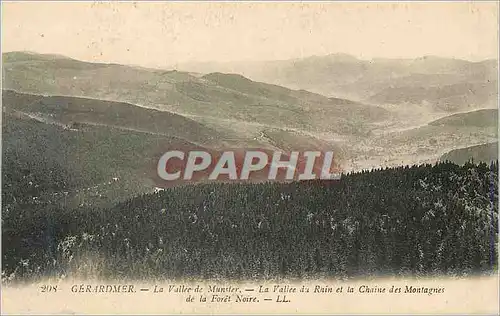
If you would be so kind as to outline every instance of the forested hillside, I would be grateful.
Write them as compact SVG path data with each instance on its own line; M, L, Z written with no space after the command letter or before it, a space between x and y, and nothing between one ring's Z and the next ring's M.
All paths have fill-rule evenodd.
M491 272L496 269L498 225L498 166L496 162L491 164L468 164L461 166L450 163L381 169L346 175L339 181L316 181L288 183L240 184L208 184L173 187L157 194L143 195L107 209L90 208L61 209L48 203L35 203L25 200L2 207L3 280L30 280L43 276L120 277L153 279L164 278L233 278L348 277L386 274L437 275L459 275Z
M490 163L490 162L498 160L498 142L494 142L480 145L457 149L451 151L445 154L441 157L441 161L450 161L459 164L463 164L469 161Z
M70 276L160 278L206 278L347 277L382 274L465 274L492 271L497 252L497 164L456 165L450 162L380 170L371 168L433 162L442 157L464 164L471 153L497 161L489 146L453 151L473 145L498 142L497 109L481 109L496 104L496 62L471 62L440 58L364 61L342 55L307 58L295 64L285 61L279 69L269 67L268 83L252 80L241 75L214 70L204 74L112 64L84 62L62 56L20 52L3 53L4 70L2 98L2 210L3 280L23 280L46 276ZM339 181L320 181L285 183L202 183L207 174L200 176L196 185L180 183L155 195L158 158L168 150L204 150L213 154L230 148L240 152L254 148L267 151L333 151L340 170L358 172L346 175ZM289 88L269 83L281 83L283 77ZM325 91L325 95L290 88L317 91ZM343 98L353 94L353 100Z

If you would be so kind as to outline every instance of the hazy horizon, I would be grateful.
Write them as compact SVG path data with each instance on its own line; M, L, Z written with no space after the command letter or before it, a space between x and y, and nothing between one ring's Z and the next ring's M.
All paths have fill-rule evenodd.
M284 61L294 60L299 58L277 59L273 60L269 59L255 60L232 60L222 61L204 60L179 63L161 66L152 66L142 65L135 63L118 63L112 60L86 60L71 56L61 54L57 52L43 52L24 50L25 51L17 50L13 50L9 51L2 51L2 55L9 53L23 53L41 55L51 55L58 56L84 62L111 64L121 64L125 66L163 69L174 68L175 70L175 66L182 65L212 63L222 64L226 63L251 62L261 62ZM341 55L353 57L360 61L383 60L385 59L390 60L412 60L424 58L437 58L459 60L470 62L483 62L492 60L498 62L499 58L489 58L478 60L473 60L462 58L457 58L433 55L427 55L417 56L413 58L391 58L383 57L363 58L353 55L341 52L328 53L330 54L304 56L300 58L320 58L337 55Z
M2 2L2 52L24 51L45 54L57 54L84 61L112 63L158 68L164 68L186 63L286 60L334 54L347 54L362 60L381 59L413 59L425 56L460 59L469 61L498 60L498 3L475 3L459 2L437 3L354 3L332 2L310 3L282 2L252 3L216 2L206 3L154 2L136 3L130 2L108 3L76 2Z

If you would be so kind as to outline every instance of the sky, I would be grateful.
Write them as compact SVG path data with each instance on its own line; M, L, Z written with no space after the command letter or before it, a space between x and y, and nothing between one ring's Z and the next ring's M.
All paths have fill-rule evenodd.
M414 2L318 2L314 3L280 2L241 3L221 2L202 3L198 2L140 2L8 2L2 1L2 51L30 51L42 53L55 53L86 61L112 62L157 67L187 62L208 61L278 60L336 53L351 54L361 59L382 58L413 58L429 55L476 60L498 58L498 3L494 1L477 3L465 2L434 2L430 3Z

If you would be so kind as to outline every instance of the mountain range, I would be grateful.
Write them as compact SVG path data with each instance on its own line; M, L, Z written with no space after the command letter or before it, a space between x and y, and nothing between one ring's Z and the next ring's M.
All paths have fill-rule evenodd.
M188 63L176 65L179 69L204 73L218 71L240 73L254 80L267 82L298 89L304 89L324 95L342 97L373 104L405 104L409 106L426 106L435 110L448 111L457 111L469 109L479 106L486 107L495 107L498 91L498 63L495 59L477 62L433 56L425 56L414 59L382 59L362 60L346 54L332 54L324 56L313 56L305 58L275 61L215 63Z
M225 74L217 72L204 75L200 75L172 70L151 69L112 64L89 63L55 55L41 55L18 52L4 54L3 88L25 93L48 95L76 96L97 99L119 101L183 114L230 120L238 120L281 127L285 126L295 128L352 133L356 130L366 130L366 123L383 119L388 117L388 112L383 109L355 102L347 102L341 99L330 98L303 90L293 90L275 85L252 81L238 74Z
M242 149L254 148L287 152L298 150L334 151L336 160L345 172L358 171L362 169L437 161L444 155L453 150L497 141L498 131L496 101L497 61L472 62L434 57L428 57L412 60L381 60L364 61L345 54L305 58L300 60L253 63L179 65L177 70L155 69L115 64L85 62L63 56L22 52L11 52L2 54L3 169L4 179L17 179L20 185L10 188L11 192L26 191L28 196L58 196L59 202L82 204L101 196L104 203L113 203L154 189L154 166L162 152L173 149L202 149L215 152L229 148Z

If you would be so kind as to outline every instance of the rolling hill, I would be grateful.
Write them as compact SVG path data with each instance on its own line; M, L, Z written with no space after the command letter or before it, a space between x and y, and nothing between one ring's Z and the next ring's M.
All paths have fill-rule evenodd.
M416 163L432 163L439 160L447 152L460 148L498 141L498 129L497 120L498 110L487 109L449 115L429 122L416 127L383 131L370 137L348 142L349 146L345 149L349 154L349 159L353 159L353 164L358 167L376 167L380 165L393 166Z
M461 127L459 126L484 127L494 127L498 126L498 109L484 109L480 110L455 114L430 122L429 125L438 126L454 126Z
M496 107L498 66L496 60L488 60L477 62L432 56L426 56L414 59L382 59L362 60L346 54L333 54L324 56L314 56L297 59L258 62L208 63L196 63L176 65L179 69L204 73L219 71L239 73L255 80L276 84L295 89L304 89L328 96L340 97L378 104L394 104L425 105L434 110L450 112L483 107Z
M490 163L498 160L498 142L490 143L474 146L453 150L443 155L440 160L443 161L450 161L454 163L462 165L469 161L477 163L481 162Z
M4 90L2 96L3 105L5 109L29 114L33 118L49 123L54 122L70 127L82 124L106 126L146 133L164 135L181 139L197 144L201 144L216 147L224 137L218 132L190 119L173 113L140 107L127 103L61 96L44 96L18 93L13 91Z
M168 184L159 180L156 171L156 165L160 156L168 150L205 150L216 156L222 149L243 152L247 149L255 148L268 151L279 150L286 153L296 150L334 151L339 154L335 159L340 159L341 149L333 143L321 140L299 132L258 126L239 134L231 133L231 129L215 128L174 113L136 106L126 103L65 96L46 96L25 94L3 89L3 170L6 195L18 196L41 199L54 199L62 203L81 203L86 199L98 204L121 200L145 192L149 192L156 186L185 184L191 181L175 181ZM266 177L267 168L250 179L260 181ZM200 173L193 180L200 181L207 178L208 174ZM9 183L22 183L21 187L9 187Z
M200 147L177 138L162 135L140 132L101 125L80 124L77 129L55 124L49 124L17 112L3 111L2 147L2 184L3 203L26 203L36 201L48 201L66 206L87 205L109 205L142 193L153 191L156 165L160 156L169 149L187 150Z
M497 136L494 110L482 110L448 117L442 110L455 111L463 106L437 109L430 104L431 113L421 106L401 107L376 106L338 97L328 97L301 89L295 90L281 86L256 81L239 74L222 72L224 68L203 74L120 65L84 62L57 55L47 55L21 52L3 53L4 67L3 80L5 89L3 100L9 115L28 117L32 120L61 127L66 130L96 127L163 137L208 150L258 148L289 151L303 148L322 151L333 150L349 170L434 161L449 150L495 141ZM468 85L489 80L496 73L494 61L476 63L431 57L414 60L375 60L368 64L349 55L333 55L296 60L293 65L309 76L312 84L328 79L331 73L337 74L329 84L348 85L380 91L384 89L401 89L405 97L413 95L405 87L419 90L437 89L436 96L441 100L467 89ZM443 89L444 84L463 88ZM329 66L324 69L318 66L326 62ZM325 74L318 82L318 72ZM264 69L253 65L255 71ZM278 64L287 65L287 60Z
M419 85L411 84L407 86L385 88L370 97L369 101L374 103L389 104L407 104L431 106L437 109L451 112L464 110L487 106L493 106L497 95L497 81L489 81L485 83L481 82L464 82L446 85L432 86Z
M43 55L20 52L3 53L4 68L3 79L4 89L33 94L73 96L122 102L169 111L181 114L260 123L280 128L291 128L342 133L367 132L371 123L386 120L389 116L389 112L381 108L340 99L330 99L321 95L302 90L295 90L254 81L239 75L216 72L201 76L186 72L151 69L113 64L105 64L84 62L57 55Z

